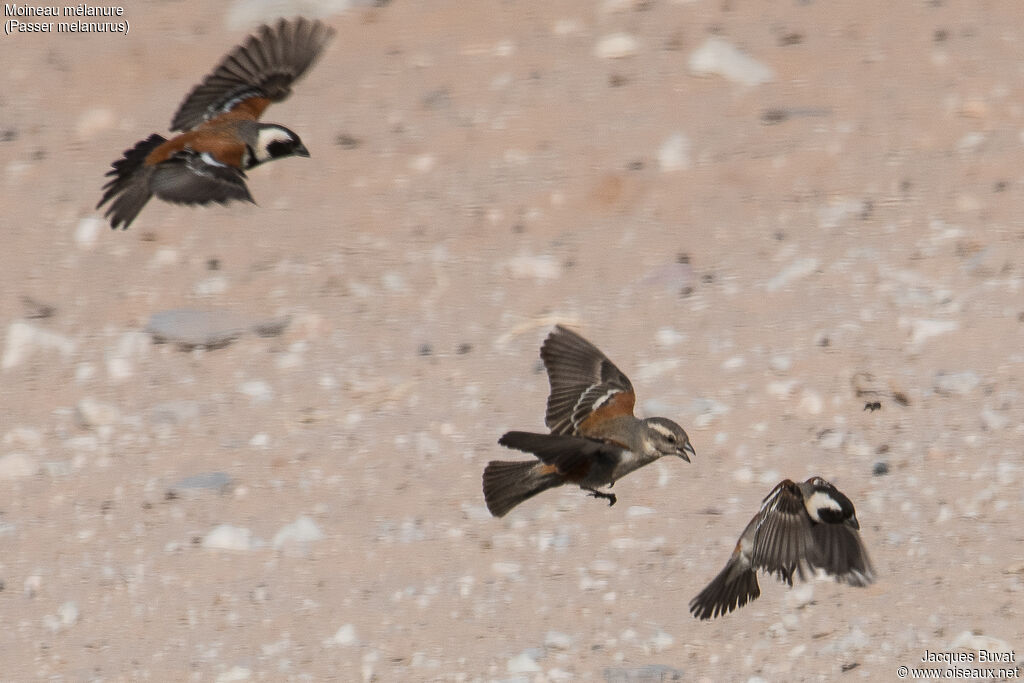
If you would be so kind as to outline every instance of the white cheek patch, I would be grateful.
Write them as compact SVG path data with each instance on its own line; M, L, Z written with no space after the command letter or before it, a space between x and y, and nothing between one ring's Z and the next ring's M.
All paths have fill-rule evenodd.
M810 497L805 500L805 506L811 519L815 522L820 523L823 521L817 512L821 509L830 509L842 514L842 508L840 504L826 492L822 491L815 491Z
M270 144L274 142L287 142L292 139L286 132L279 128L270 127L261 129L258 133L256 147L254 151L257 159L263 161L269 159L266 151Z

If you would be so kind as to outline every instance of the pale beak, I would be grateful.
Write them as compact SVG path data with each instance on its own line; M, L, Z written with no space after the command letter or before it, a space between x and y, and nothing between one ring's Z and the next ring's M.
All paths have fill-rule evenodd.
M293 150L293 154L296 156L306 157L310 157L310 154L307 149L304 145L300 143L300 144L296 146Z

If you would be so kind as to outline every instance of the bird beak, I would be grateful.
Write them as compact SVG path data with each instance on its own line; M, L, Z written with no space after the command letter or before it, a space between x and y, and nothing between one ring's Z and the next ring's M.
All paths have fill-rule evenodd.
M307 149L304 145L300 143L300 144L296 146L293 150L293 154L297 156L306 157L310 157L310 154Z
M847 521L846 523L850 526L856 530L860 529L859 521L857 520L856 515L852 515Z
M690 458L687 454L695 456L696 454L694 449L691 444L687 442L677 454L678 455L687 462L691 462Z

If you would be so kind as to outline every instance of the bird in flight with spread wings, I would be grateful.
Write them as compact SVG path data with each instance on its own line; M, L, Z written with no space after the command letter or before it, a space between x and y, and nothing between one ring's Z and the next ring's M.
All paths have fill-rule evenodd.
M575 484L595 497L607 499L612 506L616 501L616 495L597 489L612 486L618 479L666 455L677 456L688 462L695 452L685 431L673 421L662 417L639 419L633 413L636 396L630 381L601 351L577 333L559 325L549 335L541 347L541 357L547 371L550 387L545 420L550 434L510 431L501 437L498 444L535 455L538 460L517 462L491 461L483 473L484 500L493 516L502 517L519 504L545 490L568 483Z
M288 98L292 84L302 76L318 58L335 31L320 21L301 18L292 20L281 19L273 26L265 25L224 57L218 66L184 99L173 119L171 129L181 133L169 139L155 133L125 152L122 158L114 162L97 209L110 202L105 214L114 229L128 227L153 195L167 202L192 205L223 204L233 200L254 201L247 187L245 171L270 160L310 154L297 134L281 125L258 121L268 105Z

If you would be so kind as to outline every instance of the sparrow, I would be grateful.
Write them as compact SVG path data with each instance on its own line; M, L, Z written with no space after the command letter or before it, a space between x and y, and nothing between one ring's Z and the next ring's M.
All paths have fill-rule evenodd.
M756 573L760 569L791 585L794 572L801 579L819 569L841 582L854 586L865 586L874 581L874 572L859 533L860 528L852 501L822 477L814 476L799 484L787 479L778 484L764 499L760 508L746 527L725 567L689 605L692 615L703 620L723 615L756 599L760 594Z
M126 151L106 175L112 177L103 187L104 193L96 208L111 202L105 214L114 229L128 227L153 195L172 203L198 205L242 200L255 203L246 185L245 171L270 160L291 156L310 156L298 135L282 125L258 122L268 105L288 98L292 86L315 62L334 32L322 22L300 18L290 21L281 18L275 26L265 25L227 54L212 72L186 96L173 118L170 129L183 132L169 139L155 133Z
M685 431L673 421L662 417L638 419L633 413L636 397L630 381L598 348L574 332L558 324L543 343L540 353L550 384L545 420L550 434L516 431L507 432L499 440L499 445L533 454L538 460L517 462L491 461L483 472L483 490L488 510L496 517L502 517L520 503L550 488L571 483L614 506L616 495L596 489L605 486L611 487L618 479L666 455L677 456L688 462L695 452Z

